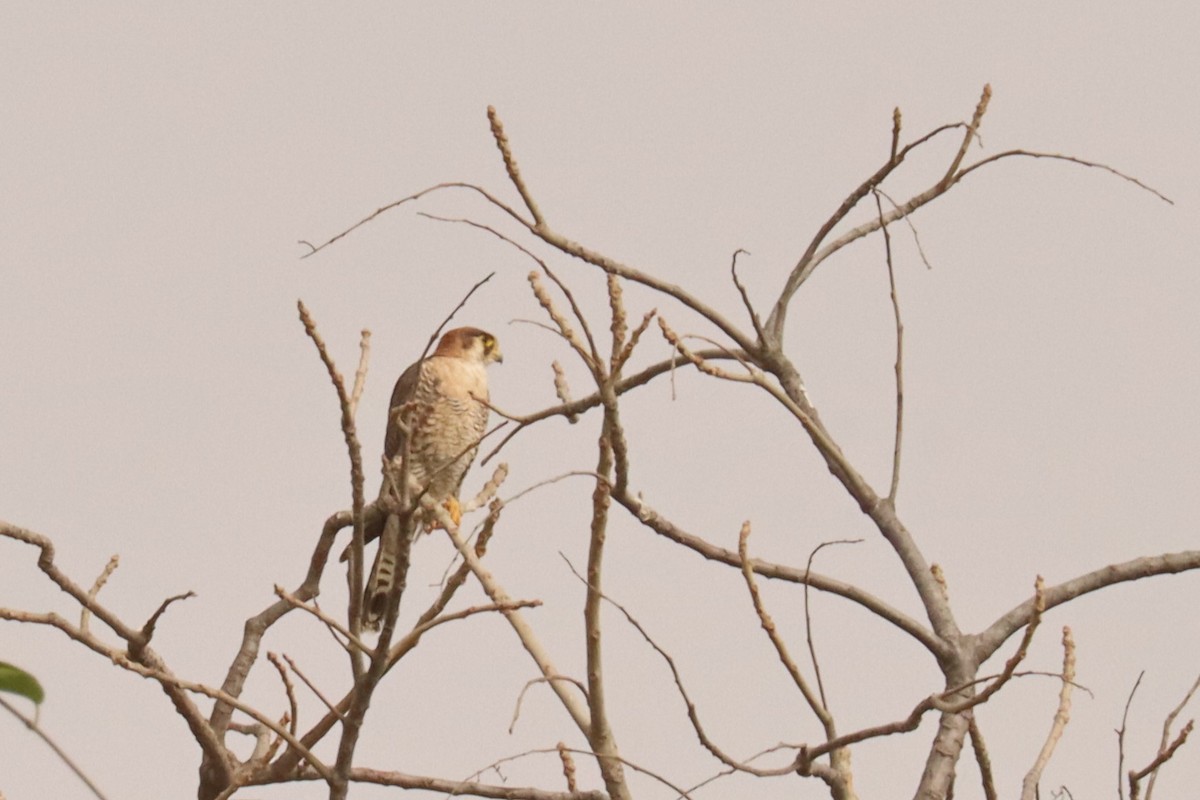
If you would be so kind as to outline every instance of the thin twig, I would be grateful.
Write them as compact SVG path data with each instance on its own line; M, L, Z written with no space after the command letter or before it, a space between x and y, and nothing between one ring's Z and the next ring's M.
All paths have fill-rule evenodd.
M1175 205L1174 201L1156 189L1146 184L1134 177L1105 164L1062 154L1016 149L1002 152L978 161L963 169L956 175L953 182L957 183L974 171L986 165L1002 159L1013 157L1026 157L1038 159L1042 158L1067 162L1086 167L1102 170L1133 184L1163 201L1171 205Z
M1125 777L1124 772L1125 750L1125 737L1128 715L1133 699L1145 673L1144 669L1139 674L1127 698L1122 717L1120 728L1116 731L1118 742L1118 762L1117 767L1118 795L1120 800L1124 800L1124 787Z
M294 688L286 667L279 655L273 652L268 652L268 658L277 671L284 685L290 711L289 718L289 730L294 737L297 733L298 719L298 705Z
M1063 628L1062 643L1064 652L1062 685L1058 707L1053 720L1051 728L1035 762L1023 779L1021 800L1036 800L1038 783L1068 722L1071 705L1072 682L1075 674L1075 646L1069 626Z
M875 190L874 195L885 247L886 261L896 334L896 356L894 365L896 406L892 472L888 501L894 504L897 495L900 473L903 432L904 406L903 357L904 327L902 321L892 254L891 237L883 217L882 203L879 192Z
M500 151L510 179L522 198L533 219L536 226L544 225L544 221L538 208L522 178L515 158L512 153L501 121L494 107L489 105L487 111L488 118L495 143Z
M739 293L750 318L759 341L765 345L766 340L760 316L753 306L746 289L740 280L736 270L738 254L752 255L748 251L739 247L733 254L731 261L731 274L733 282Z
M570 290L549 267L546 261L507 235L493 227L467 218L456 218L446 217L425 212L418 212L418 215L435 221L464 224L479 230L485 231L513 247L537 263L547 276L557 284L566 297L595 357L599 357L590 329Z
M980 125L989 104L992 94L991 84L985 84L980 98L974 111L972 119L964 134L963 140L943 179L942 183L948 183L954 178L971 143L977 138Z
M444 329L459 311L464 307L475 292L494 277L496 273L493 271L475 283L466 293L455 307L447 315L429 338L418 361L424 360L433 346L438 340Z
M567 676L558 676L550 677L540 676L531 679L525 683L516 699L508 731L511 736L519 719L524 698L529 689L534 685L556 681L566 681L577 687L586 699L588 693L587 688L580 680Z
M895 211L901 212L899 218L905 222L909 229L918 253L927 270L932 270L933 266L924 250L918 230L910 215L902 212L898 203L887 192L876 186L873 192L886 199Z
M470 780L490 770L497 770L500 765L533 755L557 754L561 758L562 752L593 757L599 756L595 751L567 747L561 744L551 748L536 748L498 759L477 770L466 780L462 782L463 789L456 789L446 796L448 797L467 793L465 788ZM674 791L679 797L692 800L688 792L655 772L619 756L615 756L622 764L637 772L645 775ZM607 794L596 792L585 792L564 798L556 793L542 793L546 796L552 796L554 800L609 800ZM494 797L535 797L533 793L521 791L519 792L507 792L502 795L480 795ZM479 794L475 790L470 794Z
M196 596L195 592L189 590L184 593L175 595L164 600L143 626L141 630L142 646L148 643L152 638L156 628L157 622L169 606L175 602L185 600Z
M738 542L738 553L742 563L742 573L754 607L762 628L767 634L781 662L813 712L821 723L828 739L834 739L837 735L832 717L822 701L812 690L807 681L800 672L781 637L773 620L766 610L761 597L747 551L750 532L750 521L743 522Z
M893 111L893 123L891 139L890 157L893 161L897 156L902 123L902 114L898 105Z
M50 747L59 758L88 788L98 800L108 800L101 791L73 760L40 726L35 719L28 717L0 696L0 705L25 725L27 729L31 731Z
M494 207L504 212L520 223L527 224L517 212L478 185L462 182L444 182L426 188L410 195L382 206L356 223L336 234L320 245L315 245L305 240L300 240L299 243L309 248L309 252L302 255L302 259L307 258L321 251L390 210L421 198L428 194L450 188L459 188L468 189L482 196Z
M94 603L99 593L115 570L119 565L119 555L115 554L110 557L106 565L100 574L96 579L88 593L88 596ZM80 630L88 633L91 616L91 612L85 604L81 609Z
M339 719L344 719L327 698L304 673L290 656L283 654L283 656L290 668L313 693L326 707L329 711L337 715Z
M922 624L865 590L818 573L809 573L793 567L751 558L750 565L754 572L764 577L800 584L806 583L821 591L832 593L859 605L872 614L890 623L915 639L935 655L944 655L947 651L945 644ZM738 552L717 546L703 538L683 529L665 517L634 492L614 493L614 499L628 510L636 519L659 535L684 546L704 558L741 569L743 564Z
M620 611L630 625L634 627L646 642L666 663L671 672L677 690L685 704L688 719L701 744L716 758L734 771L745 772L760 777L769 777L787 774L793 770L790 764L782 768L770 769L762 769L750 766L748 762L738 760L729 755L708 736L700 720L697 708L686 689L674 658L652 638L641 623L622 604L601 592L602 598ZM575 577L586 585L588 580L580 573L561 550L559 554Z
M1154 773L1164 764L1173 757L1176 752L1187 740L1194 727L1194 720L1190 720L1181 730L1178 735L1170 745L1159 752L1153 760L1142 770L1130 771L1129 777L1130 787L1130 800L1139 800L1140 781L1148 775Z
M1165 718L1159 748L1159 753L1167 749L1171 734L1171 728L1179 715L1200 688L1200 677L1199 675L1182 700ZM1148 783L1145 796L1146 800L1152 800L1153 794L1158 772L1154 771L1150 775L1150 779Z
M331 631L339 635L368 658L372 656L374 649L369 646L358 636L353 635L349 630L338 621L327 614L318 606L304 602L277 583L273 588L276 595L294 607L307 612L318 619Z
M456 529L450 526L445 531L468 567L493 602L499 605L510 606L513 601L471 548L466 543ZM501 612L517 634L522 645L534 660L544 677L553 678L562 675L552 663L546 650L518 610L510 609ZM556 682L552 681L551 686L570 715L585 737L589 734L591 726L589 710ZM440 507L432 510L439 511Z
M355 378L350 398L350 411L352 416L356 415L357 406L365 387L365 381L367 376L370 350L370 342L371 332L367 329L362 329L360 339L360 361L355 374Z
M822 706L828 709L828 705L812 633L812 626L810 610L810 587L811 567L818 552L825 547L840 544L855 544L860 543L864 540L860 538L828 541L818 544L809 554L806 564L803 583L804 591L804 606L806 637L808 647Z
M564 742L560 741L557 745L563 769L563 773L566 783L568 792L573 793L577 791L576 774L576 769L572 755Z

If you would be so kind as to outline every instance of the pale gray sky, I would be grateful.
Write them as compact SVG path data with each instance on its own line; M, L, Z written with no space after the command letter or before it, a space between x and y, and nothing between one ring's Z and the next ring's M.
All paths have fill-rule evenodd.
M373 330L372 369L360 419L373 493L387 399L395 377L469 285L493 269L498 274L459 319L497 333L507 358L491 377L498 405L522 412L553 402L548 361L571 357L544 332L508 321L540 314L524 280L530 263L487 235L415 217L417 209L505 224L473 195L449 193L388 214L317 257L300 262L298 239L322 240L387 202L441 180L474 180L513 200L484 117L496 105L544 214L566 235L690 288L741 319L727 264L737 247L752 295L765 305L820 223L887 155L893 106L902 107L908 137L968 117L986 81L995 92L975 157L1018 146L1104 161L1164 191L1174 208L1108 174L1054 162L1012 161L982 172L914 217L934 270L925 270L907 233L894 231L907 341L907 442L898 509L930 559L944 566L962 626L977 630L1027 596L1037 573L1054 582L1133 556L1196 548L1195 479L1200 470L1200 333L1198 329L1200 13L1193 3L1015 2L985 12L968 3L899 4L354 4L5 4L0 25L0 517L53 537L62 567L88 584L114 552L123 562L101 597L137 625L169 594L198 592L164 617L155 644L182 677L219 684L247 618L270 601L272 583L298 584L322 519L350 501L335 395L294 313L303 297L345 372L352 372L359 329ZM822 553L819 568L920 612L894 556L825 470L805 437L774 407L748 390L680 374L675 402L663 381L626 400L637 484L658 509L727 548L750 517L756 553L798 565L821 540L864 536L867 542ZM738 575L668 547L617 513L608 564L608 588L674 653L711 735L737 755L818 735L757 626ZM1115 794L1115 729L1132 681L1148 670L1130 718L1130 765L1150 760L1162 720L1200 670L1195 575L1122 586L1050 614L1028 665L1056 671L1060 626L1074 627L1083 693L1042 787L1068 786L1079 800ZM501 757L579 737L548 691L531 690L514 735L506 733L515 699L535 670L502 620L482 617L431 635L381 690L361 764L459 778ZM53 633L0 624L0 657L37 673L48 691L41 720L113 798L192 797L199 752L161 692ZM880 487L890 470L893 336L881 242L870 238L824 264L796 299L787 342L827 423L858 467ZM540 491L510 508L488 558L512 595L546 600L531 617L563 671L582 676L581 589L556 553L584 562L589 483L577 478ZM842 730L901 718L940 678L924 652L844 601L815 597L815 626ZM614 724L623 755L688 786L719 768L698 746L663 665L615 614L608 621ZM979 711L1004 795L1013 797L1050 724L1058 683L1028 677ZM568 469L592 468L596 420L571 427L556 419L512 443L507 494ZM0 790L11 800L89 796L44 746L0 715ZM907 797L915 786L934 723L912 736L861 745L854 756L863 797ZM266 647L287 652L337 696L346 688L345 660L324 631L298 616L280 626ZM39 577L31 550L0 541L0 604L77 613ZM404 611L414 615L451 556L437 536L420 542ZM820 797L821 784L725 780L695 796ZM906 165L889 190L896 197L932 182L954 148L949 140ZM800 592L772 585L765 596L797 652L804 642ZM1181 797L1200 782L1200 751L1194 743L1162 775L1160 797ZM541 755L505 767L509 782L558 784L556 758ZM276 714L285 708L274 672L257 671L247 697ZM558 257L551 263L602 312L594 271ZM631 289L632 310L657 306L679 330L699 330L674 306ZM238 797L324 796L314 786L244 791ZM980 796L974 768L963 760L958 797ZM344 608L340 577L327 574L322 601ZM643 362L665 357L666 343L648 335ZM662 787L635 778L638 797L671 797Z

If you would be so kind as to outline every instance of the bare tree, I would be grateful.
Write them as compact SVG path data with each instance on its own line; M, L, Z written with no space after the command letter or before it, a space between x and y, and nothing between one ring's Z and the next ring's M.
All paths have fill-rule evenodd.
M985 168L1016 158L1053 159L1110 172L1169 202L1158 192L1108 166L1065 155L1012 149L969 162L992 92L986 86L969 121L945 124L905 143L900 112L895 110L887 158L822 223L767 305L756 306L739 276L734 252L729 277L744 306L744 321L733 321L691 291L582 245L548 224L522 175L499 117L489 108L491 132L520 205L509 204L483 186L444 182L388 204L320 245L306 244L311 257L383 213L441 191L464 188L483 197L499 220L446 219L490 234L530 258L529 284L546 321L539 324L563 342L587 373L591 385L575 399L559 361L552 364L557 405L524 413L492 407L506 423L485 445L485 465L522 431L556 416L575 421L595 410L600 428L588 475L593 484L587 562L577 575L586 588L579 641L545 643L524 611L542 602L512 594L484 562L489 540L501 532L505 502L495 497L509 470L501 463L471 507L489 509L474 541L438 507L425 512L438 515L461 560L435 598L406 632L398 627L404 570L392 591L378 640L369 644L361 635L364 529L387 515L398 521L409 544L421 487L410 490L407 474L392 475L402 500L389 509L365 502L363 456L355 422L367 369L370 337L364 330L358 368L349 389L303 303L299 315L337 392L350 467L351 508L331 515L320 529L306 576L293 591L276 586L277 601L246 621L241 643L219 687L179 677L151 647L157 621L180 596L166 599L144 625L127 624L97 599L109 569L90 591L59 570L49 537L1 522L0 534L36 548L38 569L82 608L78 623L52 613L0 608L0 618L55 628L120 667L158 682L202 750L197 796L205 800L233 797L242 787L322 780L331 798L344 798L355 781L477 797L590 800L631 798L629 773L649 774L672 797L691 797L698 787L679 786L652 764L623 756L609 709L601 608L611 602L668 665L689 723L721 775L784 776L821 781L835 800L856 798L852 751L860 742L915 732L927 714L938 720L913 797L932 800L950 797L968 739L988 798L996 797L993 766L974 712L1017 678L1046 611L1115 584L1200 568L1200 551L1160 554L1112 564L1050 586L1038 578L1030 594L978 632L961 629L942 574L897 513L904 431L904 329L893 267L891 227ZM776 563L752 556L751 520L744 523L735 551L673 522L671 509L652 508L632 480L622 405L627 394L686 368L767 396L800 428L829 471L891 549L920 600L924 618L909 616L867 589L812 570L812 557L804 564ZM553 746L564 772L561 788L496 784L375 769L357 764L356 749L380 681L435 628L477 614L502 615L581 734L586 747ZM627 514L651 534L728 568L729 580L744 584L748 601L774 651L781 668L817 722L822 735L815 741L780 745L752 758L733 756L704 723L673 658L630 613L605 595L605 542L613 513ZM800 369L783 346L792 300L820 265L849 245L878 232L887 265L896 339L894 433L890 482L882 489L872 485L846 455L806 391ZM943 678L933 694L911 691L911 713L851 731L839 725L829 703L816 648L808 637L806 665L776 624L758 584L763 578L802 586L807 606L809 590L840 596L902 632L932 656ZM260 652L269 628L295 610L317 619L344 648L351 689L334 699L302 673L293 659ZM1037 797L1039 779L1068 723L1075 672L1075 650L1069 628L1063 628L1059 707L1046 710L1051 730L1023 782L1022 798ZM958 137L954 155L921 192L894 201L883 187L910 154L942 137ZM570 286L548 263L565 255L604 273L608 311L604 319L588 318ZM347 576L349 603L343 614L315 604L337 535L351 528ZM1170 733L1183 703L1166 719L1161 744L1145 768L1127 772L1130 796L1138 798L1142 780L1152 779L1185 742L1192 723ZM249 675L265 661L280 675L282 715L253 707L242 699ZM631 282L660 295L665 309L631 314L623 292ZM577 679L556 669L551 648L582 647L587 675ZM645 336L662 336L672 349L669 359L633 367ZM319 698L324 710L317 720L300 727L297 680ZM458 590L472 578L483 588L489 603L450 610ZM593 759L604 788L580 789L575 761ZM981 665L1008 645L1012 651L999 674L981 675ZM236 757L229 734L254 737L249 758ZM866 201L875 213L852 227L847 217ZM700 318L703 329L683 333L678 320ZM91 620L99 620L107 630L93 633ZM202 711L197 695L212 703Z

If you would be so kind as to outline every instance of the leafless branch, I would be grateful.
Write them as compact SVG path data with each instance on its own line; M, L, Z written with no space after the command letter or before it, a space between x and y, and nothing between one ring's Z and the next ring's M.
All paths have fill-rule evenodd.
M462 512L465 514L478 509L489 503L494 497L507 478L509 470L508 464L501 462L495 469L491 477L474 497L462 507Z
M1171 729L1178 716L1200 688L1200 677L1199 675L1182 700L1167 716L1164 721L1159 750L1160 754L1167 750L1171 735ZM1152 800L1154 788L1159 771L1155 770L1150 773L1145 796L1147 800Z
M1040 575L1036 578L1033 612L1017 650L1006 662L1001 674L980 692L960 706L953 709L953 713L957 713L984 702L1001 689L1013 676L1017 667L1025 658L1034 635L1041 622L1046 607L1044 581Z
M500 800L609 800L605 792L598 791L558 792L523 786L485 784L467 780L453 780L393 771L356 767L351 770L347 777L350 782L440 793L449 796L467 796L489 798ZM257 786L285 782L318 780L319 776L310 769L283 778L272 774L259 775L248 781L246 785ZM542 752L555 753L554 748Z
M817 545L809 554L806 564L803 583L804 591L804 608L806 635L807 644L822 705L825 709L829 708L826 696L812 633L812 625L810 609L810 595L811 567L817 553L825 547L840 544L854 544L861 543L863 539L844 539L823 542Z
M320 245L314 245L304 239L299 242L309 248L309 252L303 254L300 258L307 258L321 251L390 210L419 199L431 193L450 188L461 188L470 190L480 195L492 206L504 212L523 225L527 224L516 211L479 186L463 182L445 182L431 186L381 207L354 224L338 233Z
M985 800L998 800L992 768L991 761L985 742L974 715L972 715L969 725L969 731L973 750L980 772L982 787L984 794Z
M592 372L596 369L599 362L599 355L589 334L588 347L580 340L568 321L558 308L550 294L542 283L540 274L536 271L529 271L528 276L528 281L539 304L555 324L560 335L579 355ZM568 295L570 304L575 307L574 300ZM548 270L546 274L553 276ZM564 285L559 283L560 289Z
M103 570L96 579L88 593L88 597L94 602L100 592L119 564L119 555L114 554L110 558ZM81 609L80 630L86 633L89 629L91 613L85 604Z
M539 227L545 224L538 208L522 178L516 160L513 155L501 121L494 107L488 106L487 113L494 141L501 153L503 161L511 181L521 196L534 221L534 225Z
M194 591L189 591L184 593L175 595L164 600L143 626L141 630L141 644L136 646L142 647L151 640L155 631L158 620L171 604L175 602L191 598L196 596Z
M85 784L94 796L100 800L107 800L107 798L91 779L57 743L54 739L41 728L36 719L29 717L21 712L2 697L0 697L0 707L2 707L24 724L26 728L38 736L79 779ZM115 567L115 558L108 563ZM81 624L81 630L86 631L86 626ZM106 574L112 574L109 569Z
M1139 800L1140 782L1149 774L1155 774L1160 767L1173 757L1176 752L1186 741L1194 727L1194 720L1190 720L1181 730L1173 742L1164 749L1161 749L1154 759L1142 770L1130 771L1129 775L1130 791L1130 800Z
M498 605L509 606L514 602L457 531L451 526L445 531L468 567L493 602ZM555 668L547 652L519 611L511 608L501 612L516 633L522 645L533 659L544 677L551 679L559 677L561 673ZM585 736L589 734L591 727L590 713L573 695L560 686L560 682L551 680L551 685L568 713Z
M902 116L900 108L898 106L893 109L893 123L891 140L890 157L893 161L897 156L899 146L899 142L902 125Z
M357 649L368 658L373 654L374 650L335 619L327 614L316 605L305 602L276 583L274 590L275 594L289 604L312 615L320 621L330 630L344 639L348 646L352 646Z
M351 417L356 415L357 406L365 387L365 382L368 371L371 332L367 329L362 329L360 339L360 358L349 402Z
M544 683L548 684L557 680L569 682L579 689L582 695L586 698L588 693L587 688L582 682L577 679L565 676L560 676L549 678L543 676L531 679L523 686L514 705L513 713L508 730L510 736L514 731L518 720L525 695L532 686Z
M668 665L678 692L685 703L688 719L702 746L721 762L735 771L744 772L761 777L784 775L790 773L793 768L791 764L779 769L762 769L751 766L748 762L739 761L728 754L708 736L699 718L698 710L686 689L674 658L652 638L641 623L621 604L601 592L602 599L618 609L629 623ZM574 576L586 585L587 580L561 551L559 555L563 559Z
M1131 183L1171 205L1175 205L1174 201L1152 187L1133 177L1110 166L1076 157L1055 153L1050 153L1016 149L1002 152L983 159L963 169L955 176L953 183L959 182L969 174L984 166L1006 158L1017 157L1026 157L1038 159L1048 159L1062 161L1090 168L1102 170Z
M1137 558L1126 562L1106 566L1049 588L1044 591L1045 611L1088 593L1121 583L1157 575L1171 574L1200 569L1200 550ZM1002 616L976 637L976 654L980 663L988 658L1017 630L1027 623L1034 613L1034 598L1025 601Z
M756 574L793 583L810 585L814 588L840 596L857 604L911 636L936 655L945 650L945 645L923 625L863 589L817 573L808 572L785 565L753 559L749 563ZM685 531L663 516L642 499L628 491L614 494L614 500L626 508L634 517L660 535L686 547L707 559L741 569L743 564L738 553L715 545L700 537Z
M319 689L300 669L293 659L286 654L282 654L290 668L313 693L329 711L337 715L339 719L343 719L341 715Z
M1023 780L1021 800L1036 800L1038 784L1045 767L1048 763L1068 721L1071 704L1072 683L1075 673L1075 645L1069 627L1063 627L1062 641L1064 653L1062 686L1058 707L1054 717L1050 731L1037 758Z
M494 271L475 283L466 293L459 302L442 321L429 338L419 360L424 360L432 347L437 342L446 326L450 323L459 310L463 308L478 289L491 280L496 275Z
M297 733L298 717L298 706L295 694L295 690L285 665L279 655L273 652L268 652L268 659L276 669L284 686L289 706L289 731L294 737Z
M534 755L557 754L561 758L563 752L594 757L598 757L598 753L593 751L567 747L561 743L552 748L540 748L528 750L514 755L499 759L476 771L474 777L490 770L497 770L499 766L512 761ZM692 799L686 791L652 770L619 756L614 756L622 764L637 772L645 775L662 784L678 794L681 798ZM565 800L581 800L585 798L599 800L612 800L608 794L599 792L568 795L562 795L558 793L544 793L544 795ZM450 795L465 794L465 790L450 791ZM526 794L514 795L502 795L505 797L525 798ZM541 800L540 796L532 800Z
M199 694L211 698L224 707L240 711L270 729L283 738L324 778L332 777L328 768L282 726L259 711L221 690L175 676L149 647L145 648L135 661L129 652L106 644L90 633L84 633L54 613L40 614L0 609L0 619L12 619L56 628L74 640L106 658L118 667L155 681L161 685L171 699L176 709L188 723L193 735L208 753L208 747L217 747L229 770L227 784L235 779L233 758L220 742L213 742L211 731L200 727L202 721L186 693ZM94 607L93 612L99 617L110 612L100 607ZM225 730L230 730L230 723L226 722Z
M909 229L920 258L922 262L928 270L932 270L933 267L924 250L920 237L919 231L909 215L902 213L899 205L887 192L876 186L874 193L886 199L894 210L899 213L899 219L903 219Z
M594 357L599 357L590 329L570 290L549 267L546 261L504 233L491 226L465 218L455 218L445 217L418 211L418 215L437 221L452 223L466 224L476 229L485 231L513 247L537 263L546 275L558 285L572 308L575 318L580 324Z
M485 465L513 438L528 426L546 419L558 416L569 417L580 414L601 405L600 392L595 392L589 396L564 404L543 409L524 416L510 415L510 419L519 420L518 427L512 430L490 451L482 458L480 463ZM646 384L655 378L671 371L674 365L674 359L667 359L642 370L634 375L618 380L614 388L615 393L619 396L633 389ZM714 360L730 358L723 350L698 351L697 355L706 360Z
M991 98L992 92L990 84L985 84L979 101L976 107L971 121L964 134L963 140L943 179L944 184L950 182L955 176L970 145L978 135L978 130Z
M469 565L463 564L446 582L440 595L419 618L413 630L392 645L383 668L383 675L418 644L427 628L426 624L433 620L443 611L470 573ZM351 710L352 700L359 694L356 686L336 704L331 704L322 698L329 710L301 739L303 745L310 748L323 738L336 724L345 722L345 716ZM269 771L271 780L266 782L276 782L294 773L303 757L301 751L291 747L274 763ZM475 543L475 555L481 557L502 507L499 501L493 501L491 510ZM337 526L344 527L348 524L348 513L340 512L327 522L327 528L336 532ZM348 780L355 780L356 770L351 770Z
M45 536L0 520L0 535L39 548L38 567L54 584L107 626L126 643L128 655L106 644L89 632L73 626L54 614L13 613L0 608L0 618L16 619L50 626L60 630L72 639L105 656L120 666L156 680L170 699L176 710L185 721L202 750L205 758L219 761L218 771L227 781L232 775L232 763L220 737L193 702L182 683L173 674L159 655L144 641L141 631L132 629L99 602L90 592L86 592L59 569L54 560L55 550L53 543Z
M620 431L612 385L601 364L597 364L596 373L601 394L605 400L604 419L598 449L597 478L593 494L587 569L587 589L584 608L585 650L590 721L587 737L592 749L597 753L598 765L608 793L613 800L630 800L631 796L626 780L615 737L608 719L602 655L601 601L603 552L607 534L608 515L613 487L608 478L615 465L618 481L622 480L622 465L616 464L615 443L624 436ZM616 343L617 326L614 322L614 358L619 347ZM619 305L619 299L613 299L614 308Z
M898 298L890 235L883 217L883 211L879 191L873 192L883 236L890 290L890 297L893 310L896 334L896 356L894 368L896 389L896 407L892 473L888 501L894 504L899 484L902 444L904 408L903 355L903 339L904 331Z
M618 374L624 367L632 355L643 334L657 314L657 309L652 309L643 315L641 322L636 326L618 357L616 365L614 367L614 374Z
M747 551L747 544L751 529L748 519L742 526L738 542L738 552L742 568L742 572L753 605L762 627L775 648L781 662L813 712L821 723L828 738L833 739L838 735L831 715L823 703L812 690L796 665L780 635L773 620L765 608L757 584Z
M732 280L741 297L754 329L759 342L766 343L766 337L759 314L753 306L747 291L739 278L736 269L738 254L752 255L743 248L738 248L733 254L731 261L731 272Z
M1130 691L1125 705L1120 728L1116 731L1118 742L1118 768L1117 773L1118 795L1120 799L1124 800L1124 787L1125 735L1127 728L1127 718L1135 694L1145 674L1144 669L1139 675Z
M619 371L620 355L625 345L628 332L627 317L620 280L616 275L611 273L606 275L607 293L610 305L610 323L611 345L609 363L609 371L614 374Z
M568 792L577 792L576 775L576 769L572 755L564 742L560 741L557 746L562 764L564 778L566 782Z
M348 609L347 616L353 638L358 638L362 616L361 604L363 595L363 563L364 528L363 511L365 504L363 485L364 479L361 450L361 445L358 439L353 405L345 387L345 383L332 358L323 339L317 330L315 322L302 301L297 302L299 314L306 333L313 342L335 388L341 413L341 426L350 461L353 529L349 572ZM353 672L356 678L362 674L364 668L360 651L353 649L349 652Z
M940 126L889 156L888 161L854 190L822 225L789 275L766 323L775 341L781 341L789 304L795 293L820 262L858 237L878 228L872 227L850 239L846 238L849 234L822 248L822 244L834 229L872 189L879 185L902 164L908 154L944 132L967 127L963 122ZM929 192L943 193L948 187L940 189L936 186Z
M556 395L564 405L572 404L572 400L564 369L557 360L553 360L551 365L554 376L554 384ZM566 414L568 423L573 424L577 423L579 419L579 413Z

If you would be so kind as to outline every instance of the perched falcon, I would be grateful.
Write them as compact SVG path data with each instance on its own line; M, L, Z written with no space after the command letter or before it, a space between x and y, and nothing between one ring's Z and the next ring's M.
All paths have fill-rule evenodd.
M435 504L444 506L456 525L462 516L458 495L465 476L476 455L479 440L485 431L490 409L483 403L489 399L486 366L504 358L494 336L476 328L462 327L444 333L433 355L407 368L398 379L391 398L385 440L385 457L394 475L399 475L407 446L409 482ZM364 594L363 627L376 631L382 622L388 593L394 582L401 543L398 521L394 516L366 534L367 541L379 535L381 541ZM394 495L393 481L385 473L380 499ZM430 529L437 524L417 510L414 524Z

